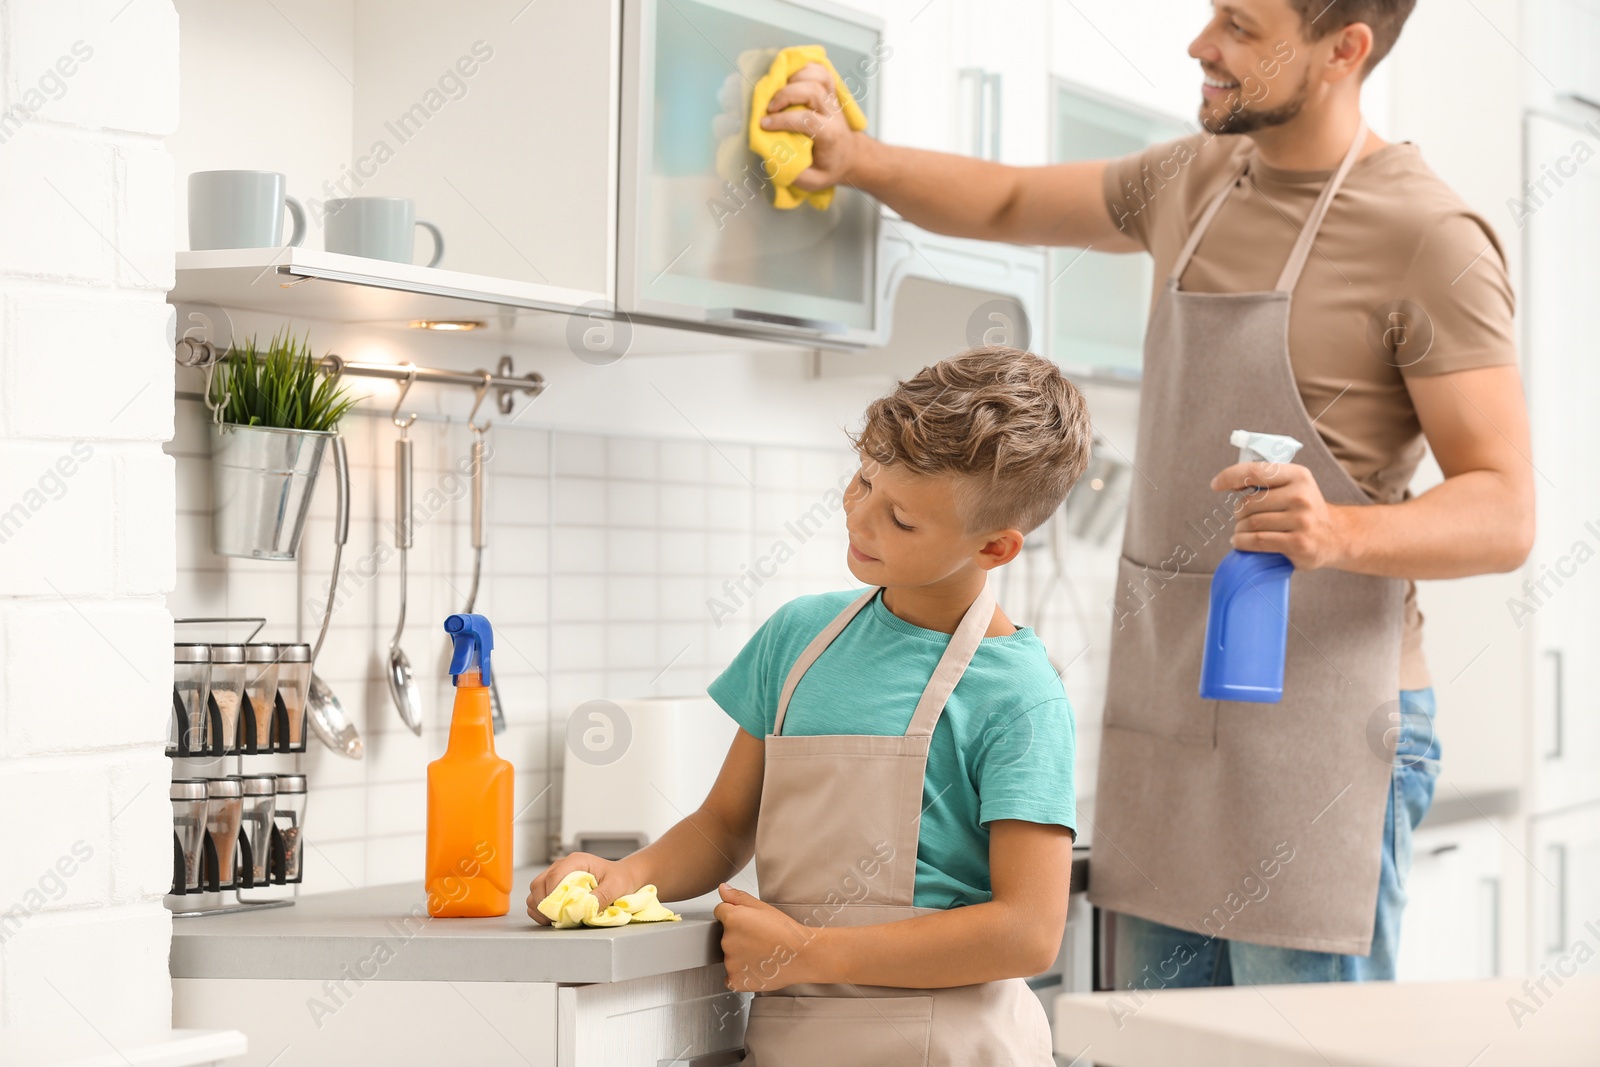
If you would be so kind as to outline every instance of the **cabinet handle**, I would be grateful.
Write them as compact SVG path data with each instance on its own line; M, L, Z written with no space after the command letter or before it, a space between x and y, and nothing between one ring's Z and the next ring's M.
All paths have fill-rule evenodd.
M967 86L971 119L970 139L968 145L968 154L975 158L996 161L1000 158L1002 74L978 67L961 68L958 74L959 80Z
M1482 957L1485 964L1486 977L1498 977L1500 973L1500 877L1491 876L1479 879L1480 897L1482 906L1487 913L1487 930L1485 934L1485 943L1482 947Z
M1549 919L1549 926L1546 948L1548 954L1562 953L1567 945L1566 929L1567 893L1567 851L1565 843L1550 843L1546 850L1555 886L1554 898Z
M1553 705L1552 739L1550 748L1545 754L1545 759L1558 759L1563 757L1564 709L1564 663L1563 654L1560 649L1547 649L1545 654L1552 661L1553 667L1552 687Z
M985 158L997 162L1001 157L1002 115L1001 101L1003 76L1001 72L986 72L984 78L984 86L987 91L988 116L987 127L989 153Z
M738 1049L713 1051L685 1058L661 1059L657 1060L657 1067L732 1067L743 1062L745 1055L745 1049Z
M740 308L716 308L706 310L707 321L735 324L750 323L785 327L793 330L825 335L847 333L849 328L844 324L827 321Z

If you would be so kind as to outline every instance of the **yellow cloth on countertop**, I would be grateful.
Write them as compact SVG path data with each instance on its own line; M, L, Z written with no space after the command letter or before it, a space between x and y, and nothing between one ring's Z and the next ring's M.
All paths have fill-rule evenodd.
M660 903L655 885L645 885L633 893L620 896L607 908L601 909L592 891L598 885L593 875L586 871L575 871L568 874L554 890L538 904L538 910L550 919L554 928L567 929L580 926L603 927L619 926L634 922L679 921L681 917Z
M867 127L866 116L829 60L821 44L785 47L777 55L766 74L757 81L752 93L749 138L749 148L762 158L764 172L774 186L774 206L780 209L791 209L804 202L819 210L825 210L832 204L833 187L812 191L793 188L794 179L812 165L813 137L794 131L771 131L763 129L760 124L774 95L801 69L811 63L820 63L833 75L835 88L845 118L852 130L861 131ZM792 111L805 105L794 105L784 110Z

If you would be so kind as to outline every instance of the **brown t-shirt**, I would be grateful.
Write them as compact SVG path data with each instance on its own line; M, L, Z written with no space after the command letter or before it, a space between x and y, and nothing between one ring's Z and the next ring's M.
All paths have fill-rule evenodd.
M1516 363L1512 293L1503 252L1492 229L1432 172L1413 143L1388 144L1356 162L1329 208L1291 302L1288 351L1302 402L1333 454L1376 503L1402 502L1426 446L1405 379ZM1220 210L1181 279L1182 289L1199 292L1247 292L1273 289L1299 232L1332 170L1288 171L1263 164L1246 136L1197 134L1110 161L1103 190L1111 217L1155 259L1155 298L1205 207L1248 154L1249 170ZM1421 648L1421 623L1413 583L1408 583L1400 687L1421 688L1431 684Z

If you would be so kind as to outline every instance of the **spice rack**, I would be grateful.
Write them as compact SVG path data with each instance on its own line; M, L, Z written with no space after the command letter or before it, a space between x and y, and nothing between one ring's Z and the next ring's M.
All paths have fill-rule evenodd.
M246 899L242 892L276 886L298 887L303 875L306 780L300 757L306 746L305 706L311 677L311 647L298 643L259 643L254 640L267 621L261 617L198 617L174 619L175 624L221 627L255 624L245 640L175 641L173 699L167 753L175 762L170 795L173 811L173 884L165 903L176 918L291 906L295 898ZM286 773L245 773L246 757L294 755L294 770Z

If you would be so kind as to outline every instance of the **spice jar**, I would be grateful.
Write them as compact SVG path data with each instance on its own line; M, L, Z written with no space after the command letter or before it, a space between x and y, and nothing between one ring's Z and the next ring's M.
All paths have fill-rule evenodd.
M247 665L245 661L245 646L238 644L214 644L210 646L211 658L210 698L216 713L209 752L214 755L239 753L239 715L247 674Z
M172 781L169 790L173 813L174 837L174 869L171 893L175 895L199 892L203 855L203 843L207 822L207 785L203 779L178 779Z
M273 736L273 750L281 752L306 752L305 709L312 671L311 648L309 644L287 643L278 645L279 654L278 693L286 715L279 721L285 729Z
M168 755L183 756L206 753L209 739L208 720L208 700L211 666L211 650L209 644L174 643L173 707L166 750Z
M254 774L242 776L242 827L239 840L238 882L241 888L253 888L269 884L271 875L271 855L276 789L276 774Z
M274 871L274 882L299 883L303 878L302 860L304 844L302 833L306 804L306 777L302 774L278 774L277 778L277 794L275 810L275 819L283 857L282 878Z
M242 786L239 777L206 778L206 838L204 868L200 889L204 891L216 891L236 888L235 873L235 858L242 814Z
M248 754L272 751L272 729L277 699L279 673L278 646L270 643L244 645L246 667L244 685L244 698L240 706L238 731L240 752Z

